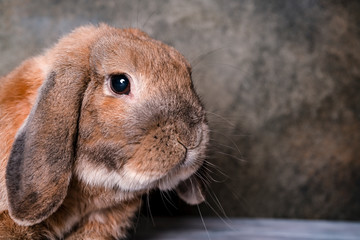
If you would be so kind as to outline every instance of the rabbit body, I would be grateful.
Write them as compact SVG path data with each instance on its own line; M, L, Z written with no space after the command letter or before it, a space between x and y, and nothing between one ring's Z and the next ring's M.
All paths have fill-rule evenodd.
M157 188L163 190L176 189L182 199L191 204L197 204L204 200L201 187L195 173L202 166L208 141L208 128L203 107L194 90L191 80L191 68L182 55L173 48L153 39L137 29L117 29L103 24L99 26L87 26L79 28L63 38L43 55L27 60L0 81L0 239L116 239L125 237L127 229L131 227L131 221L141 205L141 195ZM113 85L119 76L128 81L129 91L125 93L114 91Z

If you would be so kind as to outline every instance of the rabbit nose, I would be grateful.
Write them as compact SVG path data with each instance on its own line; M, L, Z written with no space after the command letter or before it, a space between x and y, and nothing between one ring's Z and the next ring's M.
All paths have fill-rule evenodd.
M188 150L194 149L198 147L201 144L203 136L203 131L202 124L199 124L193 127L187 127L183 125L187 125L184 123L179 123L181 124L177 124L178 140L178 142L182 145Z

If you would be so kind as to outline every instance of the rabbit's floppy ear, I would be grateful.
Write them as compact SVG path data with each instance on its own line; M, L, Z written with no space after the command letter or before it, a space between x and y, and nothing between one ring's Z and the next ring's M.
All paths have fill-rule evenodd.
M179 183L179 184L175 189L179 197L184 201L189 204L194 205L202 203L205 199L204 188L201 181L197 176L193 175L193 176L186 180Z
M6 171L6 178L9 212L13 220L21 225L32 225L40 222L55 212L62 203L67 193L71 175L77 137L77 128L83 93L87 85L86 69L59 67L49 73L41 87L35 103L27 119L16 135L12 148Z

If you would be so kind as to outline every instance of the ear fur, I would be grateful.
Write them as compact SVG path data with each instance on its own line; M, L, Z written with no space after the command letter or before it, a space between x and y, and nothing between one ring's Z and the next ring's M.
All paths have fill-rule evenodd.
M81 28L64 38L51 50L45 55L49 63L48 69L52 69L43 83L36 100L27 119L16 135L9 158L6 171L6 181L9 212L12 219L20 225L33 225L42 221L47 218L58 209L66 196L71 177L73 162L75 154L79 116L83 95L88 83L89 63L89 48L96 37L95 27L90 26Z
M65 86L65 83L72 79L75 80L73 75L61 74L52 71L43 84L36 103L32 109L30 114L25 124L18 132L14 142L7 166L6 177L6 182L10 215L16 222L22 225L33 225L45 219L55 211L61 204L66 195L71 176L72 167L75 151L74 145L76 144L77 132L77 125L82 93L85 87L82 79L78 79Z

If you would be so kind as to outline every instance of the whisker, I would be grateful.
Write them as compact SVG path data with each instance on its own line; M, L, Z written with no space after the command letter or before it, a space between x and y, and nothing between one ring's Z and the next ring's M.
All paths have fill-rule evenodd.
M205 181L201 181L205 184L206 187L210 187L210 183L214 182L217 183L222 183L222 181L219 181L215 179L210 176L206 179L203 180ZM197 175L199 178L201 177ZM201 178L200 180L202 180Z
M216 113L208 111L204 111L208 114L211 114L223 120L229 124L230 126L235 127L235 124L231 122L227 119L220 115Z
M139 28L139 18L138 20L139 16L139 1L141 0L137 0L137 1L136 5L137 3L136 8L136 28Z
M164 192L164 196L167 200L168 198L168 200L172 205L175 209L178 209L176 205L173 203L172 204L170 192L174 192L173 193L176 191L173 189L171 190L166 191Z
M215 170L225 177L230 177L224 172L223 172L221 168L217 165L216 165L213 163L207 160L205 160L204 163L204 167L208 169L208 171L209 169L212 174L214 172L212 171L211 170L211 169Z
M217 67L222 66L230 68L237 71L245 74L249 74L250 72L249 73L248 69L241 68L237 66L236 66L226 63L214 61L210 62L209 62L205 64L202 64L206 67L211 67L215 66Z
M168 194L168 198L165 194L162 194L165 199L170 205L176 209L177 209L176 205L171 201L171 198ZM162 193L164 193L163 191ZM165 193L167 193L166 191Z
M231 158L243 163L244 163L248 162L246 160L235 156L231 154L219 151L215 151L214 153L215 153L231 157Z
M212 168L215 170L223 176L227 178L229 178L229 176L221 170L218 168L214 168L216 167ZM215 174L210 167L209 165L209 167L205 166L202 167L210 173ZM206 177L210 178L209 179L215 182L224 182L222 181L216 180L210 175Z
M213 122L217 121L218 122L225 122L231 125L232 126L236 126L237 120L238 122L238 117L242 115L239 113L232 115L226 115L222 112L220 111L222 110L215 109L210 112L208 109L207 115L208 113L207 117L210 119L210 123ZM211 113L214 113L220 116L217 116ZM225 115L219 115L221 114L219 113L224 114ZM220 112L218 113L215 112Z
M211 162L210 162L206 160L205 159L204 164L205 166L212 167L218 169L220 169L220 167Z
M225 210L221 204L218 197L216 195L214 191L212 191L209 184L205 184L206 183L204 181L203 184L204 182L206 189L206 190L209 194L211 198L220 210L223 215L227 218L227 216ZM204 178L200 178L201 181Z
M220 146L223 147L233 150L238 150L236 148L223 144L216 142L216 140L215 139L211 139L209 140L216 143L216 145L213 145L212 146L217 148L221 148L219 147ZM219 145L218 147L217 145L218 145Z
M249 137L253 135L249 134L240 134L226 133L226 135L234 137ZM209 130L210 134L211 133L222 135L224 133L217 131L213 130ZM231 129L227 129L225 130L229 130Z
M153 226L155 226L155 224L153 216L151 210L149 197L150 193L148 191L147 193L147 198L146 196L147 204L147 208L149 212L148 213L150 214L150 218L152 222Z
M197 205L197 207L201 220L205 230L206 230L207 235L209 240L211 240L210 235L207 228L201 212L199 205Z
M142 27L142 29L145 29L146 26L149 21L152 17L153 16L156 14L158 14L160 12L158 8L157 10L153 11L151 14L146 20Z
M133 229L133 230L136 234L136 230L140 221L141 209L141 207L139 207L138 210L137 217L135 225Z
M162 191L160 191L160 196L164 206L166 207L164 208L168 211L167 212L171 214L171 212L167 206L165 200L164 202L164 197L162 196L164 196Z
M217 133L223 136L228 140L231 141L231 142L234 146L240 155L242 155L242 154L239 148L236 143L235 143L233 139L232 139L226 135L222 133L218 132Z
M227 218L228 218L224 209L215 193L215 192L210 189L209 190L209 194L212 199L215 203L223 215Z
M210 185L205 184L206 190L206 191L219 210L220 210L224 217L228 220L230 220L227 216L226 212L215 193L210 187ZM228 226L231 228L231 227L225 220L211 205L209 201L204 202L209 206L214 213Z
M223 221L228 228L229 226L229 229L234 230L235 230L225 219L221 217L219 213L207 202L204 203L222 220L222 223ZM231 220L229 219L228 219L229 221Z
M203 54L202 54L196 58L189 61L192 63L192 65L191 63L193 69L201 62L207 57L211 55L220 50L224 49L224 47L220 47L222 48L218 48L207 52Z

